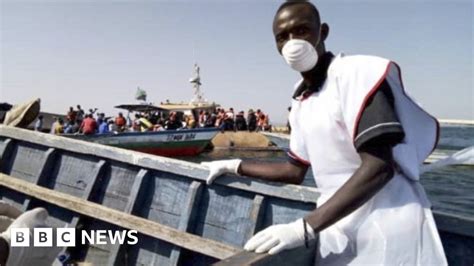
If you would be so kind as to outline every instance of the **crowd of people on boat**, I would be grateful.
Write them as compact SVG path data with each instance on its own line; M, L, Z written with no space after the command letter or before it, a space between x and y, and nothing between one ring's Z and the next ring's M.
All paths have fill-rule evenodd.
M180 112L172 111L167 112L157 111L135 112L133 117L129 111L126 116L120 111L116 117L107 116L96 108L90 109L86 112L79 104L76 108L70 107L65 116L61 117L55 117L50 129L50 133L55 134L83 134L87 135L98 134L105 134L111 132L139 132L203 128L218 128L224 131L271 131L271 126L269 116L259 109L256 111L249 109L246 116L244 111L235 112L233 108L216 108L213 110L200 110L195 114L191 111ZM39 115L33 128L37 131L43 131L44 127L43 115Z
M211 113L207 111L201 110L198 117L198 127L216 127L221 129L225 131L271 131L271 125L269 120L269 116L266 114L264 114L259 108L255 113L253 109L249 109L246 117L244 111L236 113L232 107L227 110L223 108L218 108L213 112Z

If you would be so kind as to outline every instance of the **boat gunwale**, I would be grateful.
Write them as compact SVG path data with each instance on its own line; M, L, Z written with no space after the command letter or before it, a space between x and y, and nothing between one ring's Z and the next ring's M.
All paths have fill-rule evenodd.
M208 175L208 168L199 164L155 155L151 155L143 153L81 140L31 131L23 129L0 125L0 137L15 139L16 140L59 149L79 154L88 155L131 164L153 170L162 171L184 176L191 178L198 181L205 182ZM213 182L213 185L221 185L266 196L267 196L308 203L316 203L320 195L317 188L288 184L283 184L250 178L246 178L229 175L225 175Z

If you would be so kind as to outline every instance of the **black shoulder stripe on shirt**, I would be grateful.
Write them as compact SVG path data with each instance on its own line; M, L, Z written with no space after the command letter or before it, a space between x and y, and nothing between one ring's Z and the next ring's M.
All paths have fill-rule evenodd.
M379 86L376 92L369 100L365 106L357 127L357 132L354 141L354 145L358 151L365 145L386 145L393 146L402 141L405 135L396 113L393 94L389 84L385 79Z

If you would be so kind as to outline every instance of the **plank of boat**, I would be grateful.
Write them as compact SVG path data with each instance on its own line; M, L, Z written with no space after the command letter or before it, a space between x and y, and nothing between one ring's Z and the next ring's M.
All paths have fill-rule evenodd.
M163 240L181 247L193 250L202 254L222 259L234 254L240 250L240 249L211 240L196 236L146 219L129 214L107 207L83 199L42 187L14 177L0 173L0 185L22 194L28 195L32 198L46 202L66 210L75 212L89 217L93 217L103 222L124 228L136 230L143 234Z

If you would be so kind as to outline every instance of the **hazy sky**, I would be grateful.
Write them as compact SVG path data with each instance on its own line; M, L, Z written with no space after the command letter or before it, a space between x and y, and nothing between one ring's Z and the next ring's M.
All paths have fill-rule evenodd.
M85 108L96 107L107 113L116 113L114 105L133 102L137 86L147 91L149 101L187 101L192 98L192 86L188 83L196 60L201 67L202 87L207 99L238 110L262 108L275 124L285 121L294 83L299 79L299 75L288 67L276 50L271 28L273 16L281 1L250 0L246 1L78 1L25 1L1 0L0 102L18 103L34 97L41 97L43 110L64 113L68 107L81 103ZM401 66L405 86L409 93L429 111L439 118L474 119L473 60L473 1L333 1L312 1L318 6L322 18L331 28L326 47L335 53L378 55L394 60Z

